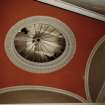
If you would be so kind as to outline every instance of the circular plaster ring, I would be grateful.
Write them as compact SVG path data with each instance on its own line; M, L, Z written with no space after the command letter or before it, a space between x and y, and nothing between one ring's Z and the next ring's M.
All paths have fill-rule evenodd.
M97 100L93 100L93 97L91 92L89 88L90 88L89 81L90 74L92 71L90 72L92 64L92 61L95 60L93 59L97 57L94 55L96 55L99 50L100 52L100 48L101 46L105 41L105 36L103 36L96 44L93 48L91 52L87 61L86 67L85 70L85 88L86 94L88 101L92 102ZM97 81L96 83L98 82L97 80L98 80L101 79L99 78L93 80L93 81ZM93 72L96 72L97 73L97 71L94 70L99 70L98 69L99 67L97 69L95 69L95 67ZM102 52L103 51L102 53L101 51L101 54L101 56L103 52L104 52L105 51L101 48L101 50ZM104 72L100 71L101 72L96 75L100 76L99 75ZM96 77L94 73L92 76L93 78L96 78ZM100 65L101 61L99 61L99 65ZM98 56L100 56L99 53ZM95 97L96 99L98 98L96 97ZM102 58L97 58L100 59ZM95 65L94 62L93 64ZM96 85L95 88L97 87ZM94 88L93 90L95 91ZM103 68L102 70L104 70ZM94 85L93 83L92 85ZM102 65L101 66L102 68Z
M21 20L14 25L10 29L7 34L5 41L5 50L7 55L11 62L17 66L18 67L26 71L34 73L47 73L56 71L60 69L66 65L73 57L75 53L76 47L76 41L73 33L69 27L59 20L55 18L44 16L31 16L33 17L29 17ZM26 27L26 26L34 24L34 23L37 24L41 23L43 24L47 24L51 25L61 32L63 36L65 39L66 44L65 49L62 55L56 59L52 61L45 63L40 63L38 62L39 63L32 62L26 59L25 59L21 56L19 54L16 50L14 44L14 40L16 36L16 35L19 31L20 30L24 27Z
M86 103L88 101L83 98L84 98L76 94L69 91L63 90L62 89L54 88L54 87L46 87L46 86L31 86L31 85L23 85L23 86L12 86L12 87L6 87L6 88L2 88L2 89L0 89L0 96L2 98L2 96L4 97L6 95L8 97L8 100L7 100L9 102L10 99L9 99L9 97L12 97L12 95L14 96L15 93L15 96L16 96L16 92L23 91L23 92L26 92L26 91L33 91L33 93L31 92L31 94L33 94L35 90L37 92L37 91L40 91L39 93L39 96L38 96L38 94L36 93L36 94L34 94L34 96L32 96L30 95L29 99L31 97L31 98L34 97L34 100L36 100L38 97L42 97L43 96L43 93L45 91L45 94L47 93L47 94L49 94L49 96L48 95L45 95L45 101L44 102L46 101L46 102L49 102L49 100L46 100L46 97L47 97L47 99L48 99L48 97L50 97L49 99L52 100L51 102L53 101L53 102L58 100L57 100L51 96L51 93L53 93L53 96L54 96L54 94L59 94L58 97L62 96L63 95L64 97L66 97L64 102L67 102L68 103L68 102L79 102L80 103L82 102L82 103ZM19 100L20 98L18 98L16 99L16 97L14 97L15 100L12 101L16 103L15 100L17 100L17 102L19 101L20 102ZM61 101L62 102L61 100L62 100L62 98L58 98L60 102ZM19 94L21 94L21 93L17 94L17 97L19 97ZM40 102L43 102L41 100L43 100L43 99L40 99ZM24 96L20 95L20 97L24 97ZM42 95L40 95L42 90ZM5 102L6 103L6 99L3 102ZM11 94L11 93L14 93L14 94ZM35 96L37 94L37 96ZM69 97L68 99L67 97ZM53 99L51 99L52 97ZM25 93L23 95L25 94ZM8 94L10 94L8 95ZM56 96L55 96L57 98ZM49 94L50 93L50 94ZM7 94L7 95L6 94ZM38 96L38 97L37 97ZM51 96L51 97L50 96ZM66 98L67 98L67 99ZM69 100L70 99L70 100Z

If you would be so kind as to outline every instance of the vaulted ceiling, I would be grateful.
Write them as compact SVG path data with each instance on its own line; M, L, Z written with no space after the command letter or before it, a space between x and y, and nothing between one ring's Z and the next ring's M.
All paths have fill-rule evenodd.
M78 6L80 6L87 9L92 10L105 15L105 0L62 0L73 4L74 4Z

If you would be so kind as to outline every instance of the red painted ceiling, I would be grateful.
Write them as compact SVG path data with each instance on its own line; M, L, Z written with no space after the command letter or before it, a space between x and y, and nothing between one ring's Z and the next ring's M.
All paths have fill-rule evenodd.
M37 85L54 87L63 89L74 92L84 97L85 97L84 80L84 75L86 63L89 55L92 49L95 44L105 33L105 23L88 17L84 16L68 11L58 8L32 0L3 0L1 1L0 2L0 21L1 19L0 26L0 88L11 86L24 85ZM59 19L69 26L75 34L77 46L75 55L68 65L67 65L60 70L56 72L44 74L35 74L27 72L19 68L12 64L8 58L5 53L4 46L4 42L6 35L6 34L11 27L13 25L18 21L24 18L32 16L36 16L38 15L49 16L54 17Z

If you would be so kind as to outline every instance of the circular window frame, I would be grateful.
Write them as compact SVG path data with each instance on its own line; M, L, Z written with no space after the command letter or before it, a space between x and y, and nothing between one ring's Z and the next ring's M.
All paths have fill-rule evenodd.
M21 20L11 27L7 33L5 40L5 50L6 54L12 63L15 64L15 65L23 70L34 73L47 73L56 71L60 69L66 65L73 57L75 53L76 49L76 40L74 35L71 29L65 24L61 21L55 18L46 16L32 16ZM37 24L37 23L50 24L62 33L65 39L66 45L65 49L62 55L56 59L52 61L45 63L37 63L29 61L25 59L20 55L18 53L15 48L14 41L16 35L19 31L20 30L24 27L25 27L30 24L30 25L34 23Z
M43 23L41 24L40 22L39 24L28 25L31 26L33 28L34 27L33 31L32 29L30 30L30 29L29 30L27 26L25 27L27 31L31 32L31 33L24 34L23 32L21 32L21 29L20 32L17 33L16 38L14 41L15 48L17 52L24 58L32 62L35 62L35 63L45 63L46 62L46 63L52 61L58 58L58 57L62 55L65 49L66 43L64 36L62 35L62 33L59 32L56 28L49 24L44 24ZM37 55L36 60L35 59L32 59L32 58L35 58L33 57L30 59L30 57L27 57L28 55L25 55L28 54L32 56L33 52L35 57L35 54L38 54L39 53L39 55L41 55L41 57L39 56L39 58L37 58L38 57L38 55ZM58 56L55 56L54 54L57 54L57 51L61 53L58 53ZM44 60L43 58L47 58L47 57L50 57L47 60ZM26 45L25 48L22 43L24 43L25 42L25 44L24 45ZM40 51L44 52L42 54L40 54ZM21 47L21 43L24 48L22 49L22 47ZM46 29L44 25L46 25L47 28ZM36 50L37 50L36 52L35 51L33 51L36 48ZM26 54L25 51L29 51ZM38 25L38 27L36 28L35 26ZM37 39L41 40L38 42ZM40 28L39 28L39 24L40 24ZM61 41L64 41L61 43ZM20 53L22 52L23 54ZM39 28L39 30L37 28ZM43 29L44 27L45 29ZM42 32L41 30L43 30ZM33 42L33 40L35 41ZM30 54L30 52L32 53ZM52 59L51 57L53 57ZM42 58L43 60L41 60ZM43 27L42 27L43 24ZM21 36L24 36L24 37ZM49 30L49 29L51 29ZM56 32L54 33L54 32ZM20 36L18 37L18 36ZM23 39L23 38L25 38ZM32 46L30 47L30 46ZM42 49L42 48L44 48ZM54 50L52 51L52 50ZM37 51L39 51L37 52ZM46 52L48 52L46 53ZM21 38L22 38L22 39ZM20 44L19 43L20 43ZM18 45L19 44L19 45ZM40 47L39 47L40 46ZM22 50L21 49L22 49Z
M65 95L65 96L69 96L74 98L82 103L86 103L88 101L86 99L75 93L67 90L64 90L59 88L44 86L36 85L32 86L34 85L22 85L20 86L16 85L18 86L13 86L1 88L0 91L0 95L5 94L11 92L16 92L25 90L26 91L30 90L35 91L39 91L37 90L42 91L44 91L53 92Z

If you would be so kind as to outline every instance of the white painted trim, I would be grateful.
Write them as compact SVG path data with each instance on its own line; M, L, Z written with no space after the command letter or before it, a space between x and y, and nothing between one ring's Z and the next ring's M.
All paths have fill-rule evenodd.
M55 92L63 94L70 96L71 96L84 103L88 102L82 97L74 93L69 91L56 88L52 87L40 86L24 85L22 86L15 86L3 88L0 89L0 94L2 94L8 92L14 91L25 90L42 90L46 91Z
M96 12L90 10L77 6L70 3L65 2L61 0L36 0L42 2L52 5L53 5L57 7L62 8L66 10L67 10L81 14L86 16L100 20L105 22L105 15L100 14Z
M47 16L32 16L21 20L11 27L9 31L8 31L5 39L4 46L6 54L12 63L18 67L26 71L34 73L49 73L54 72L61 69L62 68L68 64L74 56L76 51L76 39L74 34L70 28L71 27L69 27L64 23L60 20L59 19ZM14 41L15 37L19 30L28 25L35 24L33 23L37 24L38 23L49 24L51 25L61 32L64 37L66 42L66 46L64 51L61 56L60 56L56 59L52 61L44 63L40 63L28 61L28 60L20 56L18 52L16 50L14 45Z
M89 78L89 72L91 63L94 56L97 50L100 46L105 40L105 36L103 36L96 44L93 48L91 52L87 61L86 67L85 70L85 90L87 98L89 102L92 102L92 100L89 89L89 83L88 85L89 80L88 82Z

